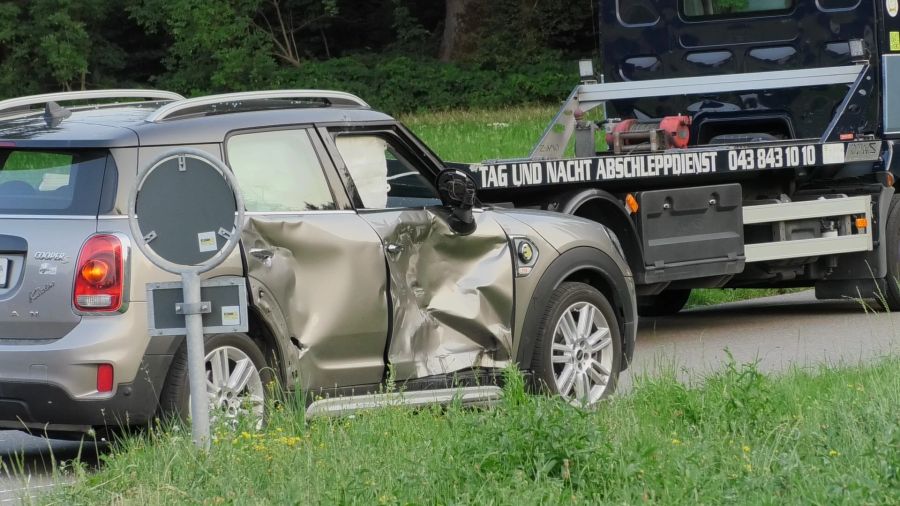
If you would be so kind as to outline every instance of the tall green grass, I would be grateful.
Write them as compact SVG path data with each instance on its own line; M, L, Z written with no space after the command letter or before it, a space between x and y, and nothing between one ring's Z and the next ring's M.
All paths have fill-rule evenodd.
M521 376L510 372L502 403L496 409L472 410L455 407L414 411L397 407L341 419L304 420L302 407L287 406L275 411L267 430L261 433L219 430L208 456L193 450L186 430L158 430L119 443L98 472L43 500L58 504L506 504L885 504L900 504L900 360L891 357L873 365L793 372L774 379L762 374L752 365L731 364L693 388L678 382L674 373L638 380L633 393L584 412L557 399L526 395Z
M691 292L691 295L686 304L686 308L707 306L758 298L789 294L807 290L806 288L770 288L768 289L696 289Z
M505 109L491 110L464 110L421 113L403 116L398 118L413 131L442 158L447 161L473 163L493 159L526 157L558 110L549 106L520 106Z

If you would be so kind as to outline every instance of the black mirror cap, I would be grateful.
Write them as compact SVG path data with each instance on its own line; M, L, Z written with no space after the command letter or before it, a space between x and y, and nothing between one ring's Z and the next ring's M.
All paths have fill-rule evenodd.
M437 184L439 195L444 206L450 210L449 223L454 232L464 235L472 234L476 227L475 221L472 211L475 205L476 193L476 184L474 178L466 172L456 169L445 169L438 175Z

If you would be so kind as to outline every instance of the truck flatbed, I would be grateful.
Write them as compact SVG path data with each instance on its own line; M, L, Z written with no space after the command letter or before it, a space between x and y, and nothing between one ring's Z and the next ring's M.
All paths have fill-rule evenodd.
M627 181L633 189L639 189L641 182L657 178L691 178L691 183L681 182L676 184L702 184L703 176L740 173L739 172L811 168L858 162L874 162L881 159L883 141L873 140L822 143L817 139L750 143L739 145L706 146L683 149L670 149L658 152L638 152L623 154L601 154L591 157L544 160L517 159L489 161L469 166L482 192L501 189L577 184L603 184Z

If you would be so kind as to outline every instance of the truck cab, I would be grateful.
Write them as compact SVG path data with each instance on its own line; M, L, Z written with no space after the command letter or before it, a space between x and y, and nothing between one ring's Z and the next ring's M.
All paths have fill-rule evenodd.
M887 91L900 85L900 65L891 54L900 57L900 21L895 0L619 0L602 3L603 75L607 81L622 82L705 76L712 80L721 75L845 66L863 60L871 65L875 92L855 111L862 119L861 132L896 137L900 131L900 98L890 97ZM663 117L687 112L692 115L692 145L720 141L724 135L746 134L779 139L819 137L826 128L846 94L846 88L824 85L777 90L660 97L615 101L610 108L611 115Z
M528 156L517 160L491 160L472 166L484 199L574 214L602 223L619 239L633 270L643 314L656 316L680 311L692 288L757 287L815 287L818 298L874 298L891 308L900 308L900 207L893 189L900 163L894 153L900 138L900 26L897 0L617 0L599 3L603 70L595 74L591 62L581 62L581 80Z

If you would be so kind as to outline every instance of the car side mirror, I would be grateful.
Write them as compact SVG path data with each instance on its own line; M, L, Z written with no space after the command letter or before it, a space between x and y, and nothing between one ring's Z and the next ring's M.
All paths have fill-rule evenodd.
M454 232L464 235L472 233L476 227L475 221L472 210L475 204L476 192L476 185L472 176L464 171L455 169L446 169L440 173L437 179L438 191L443 205L451 211L449 222L451 228Z

